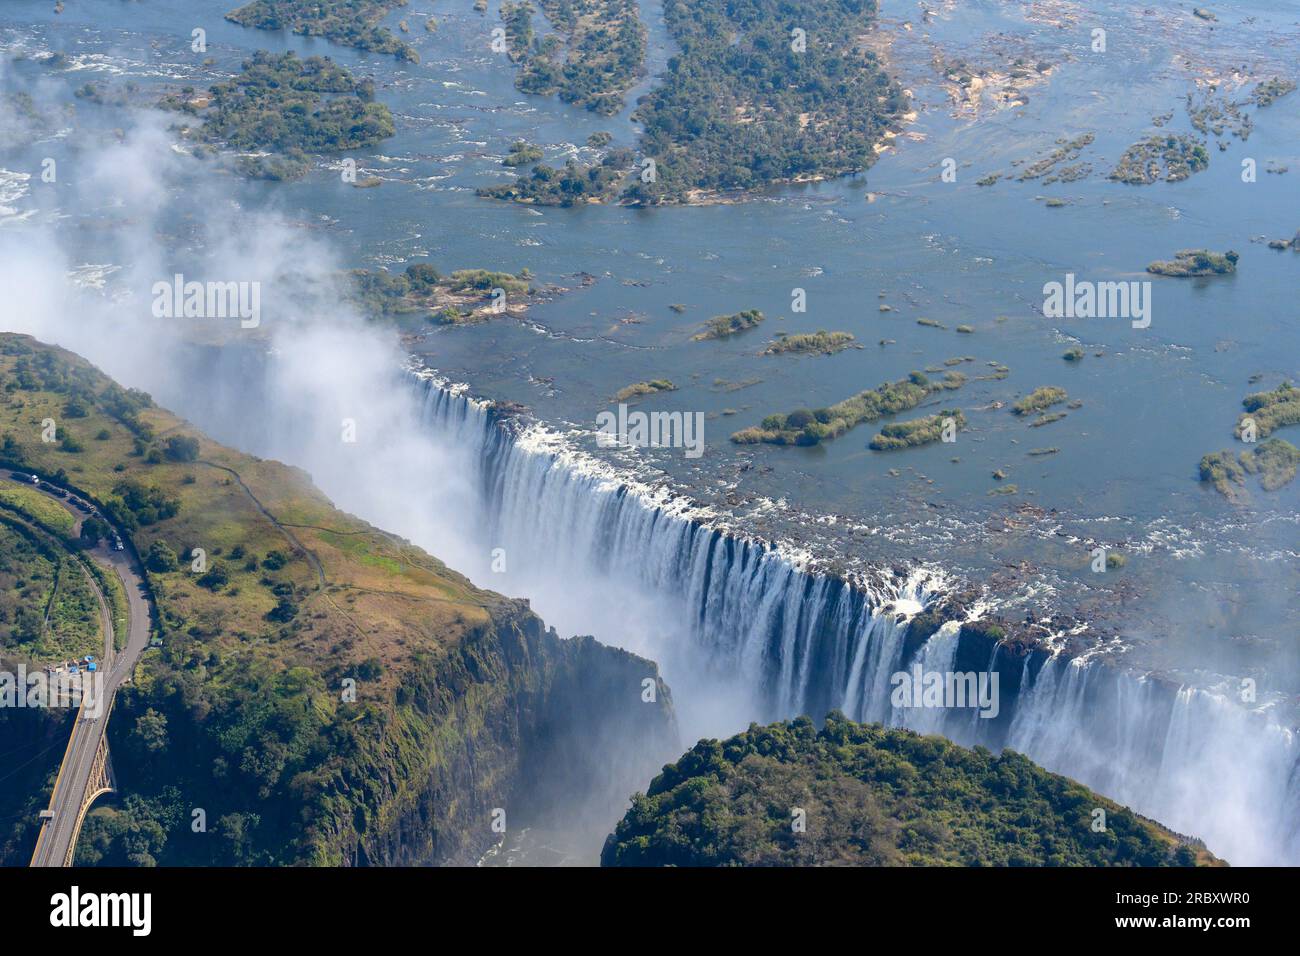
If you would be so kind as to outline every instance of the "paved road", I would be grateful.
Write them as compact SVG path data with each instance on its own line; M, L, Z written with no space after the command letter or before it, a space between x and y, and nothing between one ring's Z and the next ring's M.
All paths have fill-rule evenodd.
M32 866L62 866L75 837L81 808L91 777L95 756L105 732L115 692L130 675L149 642L151 611L142 571L127 551L114 551L110 542L102 542L97 547L86 552L101 568L116 574L123 584L128 606L127 637L120 652L115 651L113 623L104 594L99 595L107 626L100 697L96 707L87 699L77 715L49 806L54 815L43 822L32 861ZM39 490L73 514L75 521L75 533L80 533L82 522L91 515L90 506L76 504L52 492L48 484L42 483ZM3 473L3 480L35 488L28 477L17 473Z

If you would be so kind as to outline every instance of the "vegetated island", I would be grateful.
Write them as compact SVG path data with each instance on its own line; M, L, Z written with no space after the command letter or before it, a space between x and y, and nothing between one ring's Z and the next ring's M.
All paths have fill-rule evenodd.
M323 37L341 45L376 53L393 55L402 61L418 63L420 58L416 50L385 27L379 26L379 22L392 11L407 5L408 0L255 0L224 15L225 19L243 26L269 30L287 30L298 35Z
M635 794L631 807L605 842L602 866L1185 866L1222 865L1199 841L1181 836L1065 777L1048 772L1012 750L967 749L937 737L853 722L834 711L819 731L808 717L750 729L724 741L704 739L654 779L645 794ZM1106 826L1099 831L1093 826L1096 809L1104 810Z
M1243 435L1248 423L1253 422L1256 438L1267 438L1277 429L1289 425L1300 424L1300 390L1287 381L1271 391L1265 391L1249 394L1243 399L1242 404L1245 410L1239 417L1233 433L1240 439Z
M502 161L502 165L513 168L541 160L544 154L540 148L523 140L513 143L507 155Z
M1065 402L1068 396L1065 390L1059 387L1051 386L1043 386L1036 389L1013 404L1012 411L1019 416L1026 416L1037 412L1041 412L1054 405Z
M509 182L475 189L478 196L527 204L568 207L582 203L604 203L634 169L635 154L627 148L616 148L608 151L598 163L583 165L572 159L567 160L562 169L538 162L529 173ZM509 154L504 162L508 166L522 166L534 161L530 151Z
M277 180L300 179L310 169L309 153L333 153L372 146L396 133L390 109L374 100L374 81L354 78L351 72L323 57L300 59L291 51L278 56L259 50L242 64L239 76L213 86L205 96L188 87L163 98L160 105L201 120L200 126L181 126L181 135L206 146L224 145L230 149L255 153L239 159L238 168L249 177Z
M1176 252L1173 260L1154 261L1145 268L1148 273L1170 277L1197 277L1234 274L1240 254L1231 250L1221 254L1202 249L1186 249Z
M1234 436L1241 441L1267 440L1236 455L1231 449L1203 455L1199 468L1200 480L1211 485L1224 496L1234 501L1248 501L1246 476L1257 476L1264 491L1275 491L1294 480L1300 460L1300 450L1286 440L1268 437L1279 428L1300 424L1300 390L1287 381L1274 389L1249 394L1241 401L1245 411L1240 414L1234 429Z
M624 193L627 200L648 203L694 201L709 193L752 189L775 183L835 177L868 168L910 109L906 93L886 73L874 55L860 48L857 39L869 31L877 17L874 0L754 0L740 5L721 0L665 0L665 23L682 52L671 59L663 83L644 99L636 115L645 128L639 152L656 160L657 174L653 182L636 179ZM802 33L805 50L794 51Z
M955 429L960 430L965 427L966 421L961 409L952 409L906 421L890 423L883 426L880 433L873 437L869 444L870 449L878 451L897 450L912 447L916 447L940 441L947 421L951 420Z
M768 443L779 445L811 446L839 437L857 425L914 408L931 395L960 388L967 380L961 372L947 372L939 382L931 381L923 372L913 371L907 378L859 393L834 405L814 410L800 409L790 413L766 416L759 426L743 429L731 435L729 440L738 444Z
M639 18L636 0L536 0L555 31L541 38L536 35L532 25L533 6L526 0L517 3L505 2L501 8L510 58L521 67L515 82L521 92L542 95L558 95L562 101L605 115L616 115L623 107L625 95L645 69L646 31Z
M636 115L643 128L636 155L621 150L593 165L569 164L564 171L542 166L516 184L482 189L478 195L510 201L570 205L576 202L671 203L699 204L726 200L768 185L830 178L867 169L908 116L908 97L871 53L860 48L856 39L868 32L876 16L875 2L856 0L755 0L739 6L720 0L666 0L665 23L681 52L671 58L661 83L640 102ZM503 12L511 56L525 65L519 81L548 89L556 82L554 69L539 72L539 80L529 80L535 42L518 4ZM596 79L585 78L578 88L599 90L627 70L606 70ZM605 0L609 9L620 9L624 0Z
M623 388L616 393L613 400L620 403L639 397L669 391L674 391L678 388L671 380L661 379L634 383Z
M751 309L733 314L716 316L708 320L701 331L692 336L692 341L706 341L729 337L756 327L765 319L761 310Z
M1128 147L1113 171L1109 175L1110 179L1133 185L1151 184L1161 180L1168 182L1179 182L1208 167L1209 155L1204 145L1196 142L1188 136L1177 135L1156 135Z
M1200 480L1209 484L1231 501L1245 501L1249 498L1246 488L1246 475L1257 476L1264 491L1276 491L1294 480L1300 459L1300 450L1289 442L1279 438L1271 438L1237 456L1230 449L1204 455L1199 466Z
M351 274L354 301L368 315L404 322L414 319L438 325L476 324L501 315L519 315L536 301L539 294L532 286L532 275L526 267L515 274L479 269L456 270L445 276L429 263L419 263L408 266L402 273L391 273L381 270L354 270Z
M1262 108L1267 107L1282 97L1287 95L1295 90L1297 85L1293 80L1277 77L1273 77L1258 84L1252 92L1250 97L1256 105Z
M1025 167L1016 179L1023 181L1041 180L1042 184L1052 184L1058 182L1073 182L1086 177L1092 169L1091 164L1077 162L1081 152L1095 141L1095 133L1087 132L1072 139L1062 138L1057 139L1055 148L1048 154ZM980 184L991 185L992 182L981 181Z
M850 333L842 331L829 332L822 330L814 333L798 333L787 335L782 335L765 348L763 354L767 355L790 354L814 354L831 355L851 347L864 348L855 342L855 337Z
M137 391L122 388L83 360L23 335L0 334L0 467L34 474L89 501L123 534L128 552L141 555L144 579L157 609L156 648L147 652L117 697L107 729L119 797L90 810L77 845L77 865L362 865L473 864L496 840L484 821L505 795L594 791L609 786L609 766L631 754L646 754L646 777L677 749L670 696L653 663L586 638L560 639L520 602L481 589L413 545L335 509L301 471L217 444ZM11 771L0 793L0 865L26 865L64 748L56 745ZM68 713L57 708L0 708L0 740L66 739ZM193 834L187 822L193 805L210 808L207 833ZM44 418L53 418L67 442L42 442ZM646 677L657 681L656 704L643 703L639 688ZM584 739L593 719L610 746ZM194 548L204 549L206 570L194 571Z

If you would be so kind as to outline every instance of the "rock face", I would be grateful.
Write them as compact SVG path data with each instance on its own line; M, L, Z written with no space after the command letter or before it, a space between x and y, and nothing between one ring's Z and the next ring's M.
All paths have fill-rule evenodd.
M465 642L440 671L414 683L410 695L430 744L420 749L429 759L397 776L375 782L366 803L382 809L362 826L345 825L324 839L319 849L327 859L364 865L472 865L501 837L491 828L501 810L508 833L526 824L553 829L578 829L593 825L606 832L639 784L680 749L670 697L654 663L585 637L562 640L521 602L511 602L493 613L493 626ZM654 701L644 701L645 680L652 682Z
M363 739L326 758L334 767L324 781L300 791L291 780L264 799L251 792L228 793L224 801L239 813L256 807L263 841L269 843L281 864L348 865L472 865L503 836L493 829L494 817L512 834L525 824L563 829L586 823L607 832L637 786L680 749L670 695L653 663L585 637L561 639L521 602L504 600L490 611L490 623L463 637L443 658L405 676L375 739ZM222 718L179 706L165 710L172 747L186 747L187 759L169 776L141 763L130 735L139 716L166 703L141 694L128 697L115 711L112 732L122 779L145 779L151 792L168 783L188 793L212 793L204 772L218 756L203 725ZM167 863L207 863L213 860L203 841L177 835L169 839Z

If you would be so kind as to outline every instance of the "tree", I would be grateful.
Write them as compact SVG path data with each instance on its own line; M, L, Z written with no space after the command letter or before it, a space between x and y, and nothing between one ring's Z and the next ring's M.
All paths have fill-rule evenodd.
M173 572L179 569L178 556L164 541L155 541L150 547L146 556L145 563L147 569L154 572L161 573Z
M172 436L167 439L166 448L167 457L174 461L189 462L196 460L199 454L200 448L198 440L190 436Z
M229 572L223 563L217 562L212 565L209 571L198 579L197 583L201 586L213 591L218 590L229 582Z
M296 603L286 596L282 596L279 600L277 606L272 610L266 614L266 618L271 621L279 623L287 623L293 619L297 614L299 609Z
M101 540L107 538L111 533L111 529L105 521L97 517L92 516L83 521L80 533L80 539L84 546L92 548L98 545Z
M168 740L167 721L166 716L149 707L144 714L137 718L135 725L131 733L132 740L143 748L147 754L156 754L162 752L167 748Z

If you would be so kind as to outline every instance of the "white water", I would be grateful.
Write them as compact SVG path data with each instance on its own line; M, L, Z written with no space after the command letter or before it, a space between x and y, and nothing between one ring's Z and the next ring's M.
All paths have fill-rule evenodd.
M1097 658L1085 661L1056 656L1038 666L995 652L983 666L1020 679L1020 691L1003 686L1001 719L981 720L972 709L894 709L890 702L890 676L918 659L925 670L947 672L958 665L958 626L945 625L914 655L904 655L908 620L943 589L940 573L920 568L901 582L847 584L809 571L771 547L723 534L697 518L687 502L620 482L614 472L538 427L499 429L487 408L421 379L424 425L470 453L480 494L478 521L492 547L505 549L506 571L476 579L497 590L529 596L540 614L563 633L590 633L658 661L675 695L687 739L735 732L747 723L843 709L848 716L942 734L961 743L1013 748L1185 834L1202 837L1213 851L1238 864L1300 863L1297 737L1263 710L1250 710L1210 690L1183 688L1126 672Z

